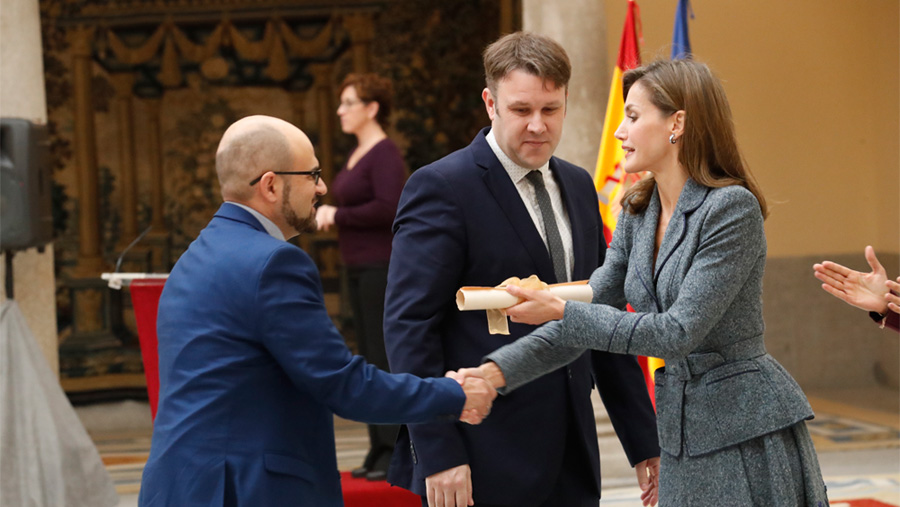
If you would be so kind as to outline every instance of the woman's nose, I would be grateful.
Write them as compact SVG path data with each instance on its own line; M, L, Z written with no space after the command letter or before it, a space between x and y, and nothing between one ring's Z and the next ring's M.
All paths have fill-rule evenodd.
M624 126L625 121L623 120L619 125L616 130L614 134L614 137L619 140L622 141L626 138Z

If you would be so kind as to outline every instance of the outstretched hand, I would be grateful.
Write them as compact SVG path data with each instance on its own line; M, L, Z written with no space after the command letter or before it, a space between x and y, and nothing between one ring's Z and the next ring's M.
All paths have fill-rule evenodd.
M565 308L565 301L546 290L537 290L527 289L513 285L507 285L506 291L519 299L519 303L506 309L507 314L513 322L535 325L543 324L549 321L563 319Z
M889 292L888 280L885 269L878 260L872 247L868 245L865 250L865 258L872 269L871 273L862 273L830 261L826 261L814 265L815 277L823 282L822 286L823 290L849 304L864 310L884 313L888 310Z
M461 377L452 372L448 372L446 376L455 379L461 385L466 396L466 402L460 417L460 421L470 424L480 424L489 414L491 410L493 402L497 395L496 389L487 381L482 378L471 376Z
M462 368L457 371L448 371L445 376L453 378L462 384L466 380L470 378L477 378L486 380L493 388L498 389L502 388L506 386L506 380L502 371L496 363L489 361L477 367L471 368Z

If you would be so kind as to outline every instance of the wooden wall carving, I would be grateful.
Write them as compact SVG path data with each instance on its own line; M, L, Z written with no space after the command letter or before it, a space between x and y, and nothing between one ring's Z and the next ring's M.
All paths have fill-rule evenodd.
M341 133L336 118L337 86L348 72L372 70L392 78L395 84L394 124L389 133L404 150L411 171L469 143L479 128L488 124L480 98L483 79L480 58L481 49L499 35L501 10L517 2L485 0L280 1L258 0L41 0L48 110L54 178L54 204L60 336L63 345L60 357L62 377L140 371L139 358L124 350L133 345L133 318L126 309L118 326L90 281L109 269L135 233L152 226L151 232L123 259L123 270L167 271L221 204L214 168L214 152L220 136L230 123L248 114L268 114L292 121L311 136L329 184L356 140ZM340 313L340 262L332 233L299 239L319 262L330 308ZM92 344L109 342L102 352L84 353ZM79 317L87 307L95 314Z

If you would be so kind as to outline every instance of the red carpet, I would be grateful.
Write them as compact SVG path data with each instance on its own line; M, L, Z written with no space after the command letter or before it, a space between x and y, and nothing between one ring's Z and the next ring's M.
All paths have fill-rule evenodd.
M352 478L349 472L341 472L341 479L345 507L421 507L421 500L419 496L404 489L392 486L384 481L369 481L364 478Z

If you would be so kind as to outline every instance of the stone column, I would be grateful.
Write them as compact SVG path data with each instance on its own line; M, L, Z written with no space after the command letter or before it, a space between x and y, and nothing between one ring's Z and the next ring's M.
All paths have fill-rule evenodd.
M607 57L605 0L561 0L557 2L546 2L539 0L522 0L523 29L548 36L559 42L566 50L572 64L572 75L570 80L567 112L562 139L556 151L556 155L584 168L593 174L598 156L612 69Z
M310 64L310 70L314 76L315 82L314 86L317 99L318 108L317 112L319 127L318 145L316 150L322 171L322 176L327 183L333 181L334 173L333 160L335 119L336 115L334 92L332 85L333 64L328 63Z
M133 74L115 74L111 80L116 91L116 103L119 137L119 165L120 181L119 190L121 201L120 205L122 221L118 244L116 248L118 252L122 252L138 235L137 209L138 205L136 184L135 163L133 95L132 91L135 79Z
M162 155L163 147L161 143L160 126L160 111L161 99L154 98L145 100L147 114L149 167L150 185L151 230L148 234L146 241L152 250L151 263L153 272L168 272L170 260L169 251L169 233L165 220L164 197L164 183L162 163Z
M371 44L374 38L374 24L370 13L363 12L348 14L343 17L343 24L350 36L353 54L353 67L355 72L368 72L370 69L370 50Z
M47 119L39 8L39 0L3 0L2 14L0 18L0 110L4 117L26 119L38 123L46 123ZM30 330L41 349L52 372L58 373L57 333L53 244L49 244L41 249L34 248L14 253L12 261L13 295L24 316ZM6 253L0 259L0 282L5 281L6 273ZM0 283L1 299L6 300L5 285Z
M79 252L74 274L79 277L98 277L106 266L101 254L102 250L99 220L98 170L96 152L94 114L92 102L92 44L94 28L78 27L69 33L73 57L74 139L74 147L78 186L79 222Z

